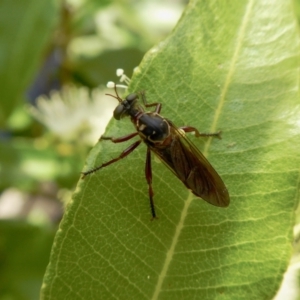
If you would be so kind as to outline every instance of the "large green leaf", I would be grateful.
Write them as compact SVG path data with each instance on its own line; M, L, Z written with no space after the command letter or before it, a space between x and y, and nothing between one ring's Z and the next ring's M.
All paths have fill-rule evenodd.
M225 181L231 196L231 205L226 209L214 207L193 196L163 164L154 159L153 166L156 209L159 219L151 222L146 183L144 177L145 145L141 146L127 158L79 181L78 188L67 210L56 237L42 292L42 299L254 299L271 299L278 289L291 254L291 243L299 175L299 102L298 98L299 70L299 39L291 2L284 0L254 0L216 1L196 0L190 2L182 18L171 36L148 53L132 80L130 91L146 89L149 102L159 102L163 104L162 114L179 126L189 124L203 131L223 130L223 140L190 138L202 150ZM86 169L115 157L132 142L115 145L107 141L97 144L89 156ZM112 121L105 135L120 136L132 132L133 127L128 120Z
M0 93L1 97L0 106L0 125L3 127L10 114L21 101L25 99L25 95L26 89L36 72L37 67L40 62L43 51L56 21L57 21L57 7L52 0L27 0L23 1L11 0L2 0L0 4Z

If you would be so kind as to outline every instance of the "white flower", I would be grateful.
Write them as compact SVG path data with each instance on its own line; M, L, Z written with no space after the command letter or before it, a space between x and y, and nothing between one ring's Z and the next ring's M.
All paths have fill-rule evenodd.
M97 88L91 91L84 87L66 86L60 91L55 91L51 92L50 97L42 96L38 98L36 107L31 107L30 110L33 116L46 126L51 132L60 138L67 141L79 141L85 144L92 145L96 143L105 130L106 125L113 115L113 111L116 106L116 100L111 97L107 97L104 90Z

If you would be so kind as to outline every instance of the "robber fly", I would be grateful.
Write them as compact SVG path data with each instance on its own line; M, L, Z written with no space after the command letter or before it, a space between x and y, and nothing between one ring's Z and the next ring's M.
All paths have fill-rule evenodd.
M82 178L103 168L127 156L135 150L143 141L147 146L145 170L145 175L148 187L152 217L156 218L155 208L153 199L151 153L152 152L162 161L166 164L169 168L183 183L193 194L202 199L215 206L224 207L228 206L230 201L228 192L221 178L208 161L186 136L185 133L194 132L196 137L205 136L215 136L220 137L220 132L214 133L200 133L196 128L188 126L181 127L177 127L169 120L160 115L162 103L154 103L148 104L144 92L129 94L124 100L119 96L115 84L114 86L116 95L106 94L119 100L119 104L115 109L113 115L116 120L129 116L136 129L136 132L117 138L102 136L100 140L109 140L115 143L119 143L127 141L137 136L141 137L122 152L118 157L82 173ZM138 101L141 96L145 108L155 107L153 112L145 111Z

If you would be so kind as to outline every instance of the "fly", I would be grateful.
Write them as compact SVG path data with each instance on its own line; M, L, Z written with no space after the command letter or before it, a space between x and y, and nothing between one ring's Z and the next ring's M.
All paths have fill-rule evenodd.
M115 108L113 116L117 121L126 116L130 118L135 127L136 131L127 135L118 138L102 136L100 140L109 140L114 143L121 143L129 140L137 136L141 138L123 151L119 156L109 161L82 173L82 178L124 158L132 153L143 141L147 146L145 169L145 175L148 186L151 212L153 218L157 218L153 198L151 156L152 151L161 161L165 163L174 174L195 196L199 197L213 205L221 207L225 207L229 205L230 200L227 188L218 174L205 157L187 137L185 133L189 133L194 132L196 137L203 137L213 136L220 137L220 132L212 133L201 133L194 127L189 126L177 127L169 120L160 115L162 104L157 102L148 104L146 100L145 92L135 93L129 94L124 100L119 96L115 84L114 87L116 95L106 94L115 98L119 101L119 105ZM154 107L154 111L150 112L145 110L139 103L139 95L141 96L145 108Z

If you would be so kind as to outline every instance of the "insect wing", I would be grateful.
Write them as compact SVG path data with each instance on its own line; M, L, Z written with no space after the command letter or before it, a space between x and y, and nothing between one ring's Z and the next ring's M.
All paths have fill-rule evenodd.
M186 186L189 189L197 196L202 198L202 199L215 206L224 207L228 206L230 201L227 189L221 178L205 157L187 137L183 132L175 127L172 122L168 121L171 131L172 141L168 147L162 151L151 147L152 151L157 154L160 158Z

